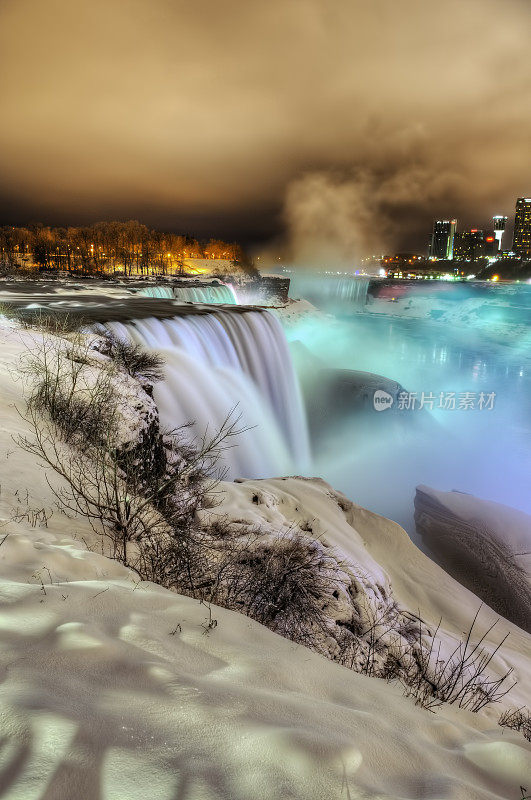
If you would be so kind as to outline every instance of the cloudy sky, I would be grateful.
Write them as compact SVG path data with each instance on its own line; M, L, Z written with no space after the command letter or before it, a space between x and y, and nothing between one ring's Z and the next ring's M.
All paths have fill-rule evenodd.
M105 218L138 218L157 228L264 243L283 235L300 251L314 232L357 253L386 247L423 248L434 216L457 215L462 225L485 225L493 213L513 214L515 196L531 193L531 76L529 46L531 12L528 0L204 0L0 0L0 209L3 222L90 222Z

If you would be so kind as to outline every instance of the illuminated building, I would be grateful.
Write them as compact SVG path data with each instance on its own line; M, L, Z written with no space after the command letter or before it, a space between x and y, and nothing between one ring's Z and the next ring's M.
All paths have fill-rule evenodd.
M497 215L493 217L494 234L497 244L497 251L500 252L502 251L502 242L503 236L506 226L507 220L506 216Z
M471 230L455 234L454 243L454 260L461 262L469 262L473 263L481 259L484 259L493 254L497 249L497 240L494 233L476 229L469 229Z
M383 267L387 269L402 268L407 270L409 268L422 266L426 259L419 255L412 253L398 253L391 256L385 256L380 262Z
M518 198L516 204L513 244L512 250L520 257L524 259L531 259L531 198Z
M434 221L429 253L431 258L440 259L446 259L451 260L453 256L454 239L456 228L457 220L438 220Z
M391 256L385 256L380 262L388 278L413 279L433 279L438 278L448 271L448 264L441 268L441 264L443 260L438 260L436 267L434 262L420 255L412 253L398 253Z

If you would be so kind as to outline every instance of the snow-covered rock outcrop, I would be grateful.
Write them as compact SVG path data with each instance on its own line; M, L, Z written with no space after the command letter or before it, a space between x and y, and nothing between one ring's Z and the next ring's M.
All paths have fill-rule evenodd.
M84 518L70 518L58 511L42 470L10 437L27 431L14 406L22 406L21 384L12 378L29 333L0 329L1 482L0 593L2 755L0 781L5 799L162 800L276 800L285 796L300 800L341 800L345 797L492 799L518 800L519 786L531 785L531 746L517 733L498 728L496 707L478 715L444 706L434 715L416 707L399 686L359 674L267 630L244 615L203 604L145 581L101 553L101 544ZM398 525L358 507L321 481L291 478L220 484L221 504L207 513L223 515L234 524L259 526L266 536L283 529L298 529L353 566L359 593L372 591L376 603L392 594L400 608L420 612L430 626L443 617L446 637L461 636L468 628L478 601L417 549ZM506 631L511 635L491 666L496 674L513 665L518 684L511 693L511 705L528 703L531 650L531 636L505 621L486 641L492 648ZM486 607L482 624L485 628L497 616ZM340 596L337 611L344 616L349 605Z
M442 492L426 486L418 486L415 499L415 519L417 530L443 567L458 580L504 617L531 633L531 517L523 512L460 492Z

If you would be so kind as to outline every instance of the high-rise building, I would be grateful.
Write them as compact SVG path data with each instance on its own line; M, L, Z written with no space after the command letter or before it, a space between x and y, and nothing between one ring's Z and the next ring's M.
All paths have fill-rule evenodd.
M502 251L502 242L503 236L506 226L507 220L506 216L497 215L493 217L494 234L497 244L497 251L500 252Z
M440 220L434 221L430 245L430 257L438 259L446 259L451 260L453 257L453 249L457 220Z
M476 229L469 229L471 230L455 234L454 241L454 251L453 256L455 261L475 263L477 261L492 256L497 249L497 244L494 233Z
M531 259L531 197L525 198L517 198L516 205L513 245L513 251L520 257L524 259Z

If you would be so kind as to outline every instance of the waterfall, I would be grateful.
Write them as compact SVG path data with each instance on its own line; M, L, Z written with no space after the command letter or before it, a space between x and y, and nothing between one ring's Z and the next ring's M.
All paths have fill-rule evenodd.
M305 471L309 465L309 447L305 416L300 390L285 337L279 322L270 313L254 311L236 313L221 310L210 313L163 319L149 318L126 323L110 322L105 325L116 335L160 352L165 361L165 380L155 385L154 394L162 422L169 431L192 421L194 432L201 437L207 429L212 434L218 429L233 408L241 418L239 426L247 429L237 437L236 445L225 452L225 460L230 477L263 477Z
M318 307L334 307L338 305L347 308L362 308L366 305L370 276L342 276L302 273L304 274L294 274L291 281L292 296L301 297L308 300Z
M155 286L149 286L142 289L138 291L138 295L147 297L163 299L173 299L174 297L171 285L157 285Z
M212 304L228 304L233 305L238 303L235 292L232 286L224 284L211 284L203 286L197 286L182 284L166 285L152 286L141 289L138 294L150 297L179 300L185 302L190 302Z
M370 279L367 277L347 277L339 279L337 287L334 293L339 299L357 307L362 307L366 304L367 294Z
M233 289L229 285L222 284L218 285L212 285L196 287L192 286L176 286L174 289L175 298L179 300L203 303L224 304L237 304L236 296Z

